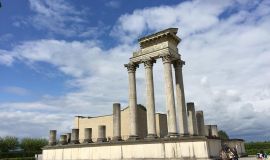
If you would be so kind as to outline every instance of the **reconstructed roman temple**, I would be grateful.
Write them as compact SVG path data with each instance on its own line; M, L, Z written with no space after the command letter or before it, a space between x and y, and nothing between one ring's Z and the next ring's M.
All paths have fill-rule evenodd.
M183 80L182 68L185 63L181 58L177 47L181 40L177 35L178 28L170 28L165 30L149 35L139 39L140 49L133 54L128 63L123 66L127 67L129 83L129 106L121 110L120 103L113 103L113 114L96 117L90 117L76 116L74 120L74 128L71 133L60 135L60 139L57 141L56 134L57 130L50 130L49 145L43 148L43 160L80 160L103 159L218 159L222 144L226 144L237 149L239 155L245 155L244 141L240 139L234 139L223 141L218 137L218 130L217 125L205 125L204 116L203 111L196 111L194 102L185 103L185 96ZM153 69L154 65L157 59L161 59L163 63L164 73L165 98L166 114L155 113L155 103ZM143 64L145 69L146 89L146 107L137 104L136 79L136 70L140 64ZM173 72L174 70L175 84L173 84Z

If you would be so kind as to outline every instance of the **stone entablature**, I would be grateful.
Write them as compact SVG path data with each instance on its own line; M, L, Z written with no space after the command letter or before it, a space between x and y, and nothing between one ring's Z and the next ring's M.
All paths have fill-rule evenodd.
M165 30L149 36L144 37L140 39L139 38L140 49L137 51L133 52L133 56L130 58L130 62L132 62L136 64L139 64L146 59L157 59L163 56L167 55L171 55L172 61L175 60L180 59L180 55L178 51L177 45L179 44L181 40L180 38L176 36L178 28L170 28Z
M152 46L158 43L169 41L170 42L174 42L177 46L179 42L180 44L181 39L178 37L176 35L178 31L178 28L169 28L164 30L147 36L143 37L138 40L139 43L141 48L146 48L150 46Z

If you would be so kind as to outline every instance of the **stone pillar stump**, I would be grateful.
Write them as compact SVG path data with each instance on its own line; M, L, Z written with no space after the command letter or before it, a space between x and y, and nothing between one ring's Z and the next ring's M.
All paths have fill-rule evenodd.
M56 145L56 135L57 131L55 130L50 130L49 135L49 145L51 146Z
M71 140L71 144L79 144L80 143L79 140L79 129L72 129Z

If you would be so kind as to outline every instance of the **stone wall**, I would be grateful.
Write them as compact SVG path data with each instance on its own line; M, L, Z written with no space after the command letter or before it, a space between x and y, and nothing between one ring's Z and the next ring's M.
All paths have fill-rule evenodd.
M149 159L147 158L156 159L209 159L218 157L221 146L221 141L216 139L211 140L201 137L195 138L189 138L173 140L167 140L141 141L131 142L103 143L71 145L61 146L48 147L43 149L43 160L81 160L86 159L90 160L105 159Z
M106 137L112 138L113 136L113 119L112 115L103 115L105 116L91 117L85 117L79 116L75 117L74 122L74 128L78 128L80 130L79 133L79 138L81 142L83 141L84 137L84 128L92 128L92 138L95 142L98 136L98 126L101 125L105 125L106 127ZM147 121L146 110L143 106L139 106L137 111L138 113L137 121L138 127L138 136L141 138L145 138L147 134ZM124 140L128 139L129 131L130 127L129 114L129 109L128 107L122 110L121 111L121 135ZM167 127L167 116L164 114L156 113L156 125L159 126L156 130L158 135L163 137L168 134Z

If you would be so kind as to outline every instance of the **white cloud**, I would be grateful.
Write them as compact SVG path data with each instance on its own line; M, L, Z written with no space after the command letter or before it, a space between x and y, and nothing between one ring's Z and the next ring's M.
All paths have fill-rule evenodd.
M149 8L134 11L132 14L126 14L120 17L117 24L112 32L113 35L120 38L125 42L132 42L137 39L138 35L146 34L144 32L154 32L169 27L176 27L180 28L180 35L183 40L180 46L180 52L187 65L184 68L184 75L187 101L195 101L198 107L206 112L206 120L209 123L217 123L221 129L225 129L233 136L242 136L245 138L256 139L259 137L251 136L256 130L260 130L260 134L265 138L267 136L269 125L260 123L264 122L269 110L269 94L258 95L258 93L269 93L269 80L270 76L269 72L270 66L268 62L270 58L269 49L270 38L266 36L269 35L270 19L269 11L270 7L268 1L262 1L261 3L248 1L244 3L240 3L236 1L208 1L188 1L175 6L165 6ZM131 28L128 24L134 24ZM251 120L246 120L247 116ZM230 121L234 121L232 126ZM265 116L260 117L261 113ZM139 20L139 24L135 22ZM262 127L265 131L261 131Z
M93 27L89 25L89 22L86 17L90 15L89 11L86 7L82 8L76 8L68 2L64 0L29 0L30 8L34 13L32 17L28 17L26 21L25 18L19 18L14 22L14 26L20 27L22 25L32 25L36 28L40 30L46 30L49 34L53 34L62 35L69 37L76 36L83 37L87 37L91 36L93 37L97 36L96 33L97 30L103 26L98 24L98 25Z
M119 8L121 4L120 3L120 2L116 0L112 0L107 2L104 4L108 7L115 8Z
M42 137L47 138L48 132L49 134L49 129L57 129L59 133L63 133L69 131L71 126L68 124L73 122L72 120L73 116L72 115L57 113L50 113L50 114L42 112L37 112L15 111L9 111L1 110L0 115L0 120L6 123L2 123L1 126L3 128L0 133L2 135L12 135L18 137Z
M203 31L213 26L219 22L218 16L234 3L231 1L207 1L189 1L181 3L175 6L167 6L155 7L143 9L136 10L131 14L126 14L121 16L118 20L117 24L114 28L111 34L119 38L124 42L133 42L138 36L146 31L155 31L163 29L170 27L178 27L181 23L180 27L181 35L186 36Z
M0 48L0 64L8 65L8 66L12 65L12 64L14 60L13 56L9 55L5 50L1 50Z
M257 139L256 135L263 137L269 137L269 125L266 118L269 114L270 96L270 71L269 56L270 45L269 31L270 25L269 5L265 0L250 9L251 2L240 3L236 1L187 1L174 6L162 6L136 10L131 14L125 14L120 17L111 34L121 39L123 43L109 49L102 49L101 42L94 40L80 42L76 41L71 42L56 40L42 40L25 42L15 47L10 51L2 51L3 55L11 55L17 59L32 64L40 61L49 63L55 66L62 72L74 78L66 82L68 86L76 87L78 89L59 97L45 97L39 102L23 104L27 108L21 109L21 113L26 112L34 113L27 109L36 106L33 110L42 116L41 110L47 110L48 114L53 116L58 112L68 115L64 119L66 127L72 115L79 114L94 115L111 113L112 102L119 101L126 107L128 91L127 72L123 66L136 48L136 44L131 43L141 35L150 32L154 32L169 27L178 27L183 40L179 47L179 51L186 62L184 69L185 92L187 101L194 101L198 109L205 111L206 123L213 123L218 124L220 129L225 129L231 135L240 138ZM158 111L165 111L163 73L162 64L159 60L154 66L156 106ZM144 77L144 67L141 65L137 72L138 103L145 104ZM13 107L4 107L12 114L11 108L20 108L21 104L9 104ZM54 119L49 119L44 123L55 122L50 127L57 124Z
M14 37L13 34L9 33L7 33L0 36L0 41L1 43L6 42L13 38Z
M30 91L24 88L16 86L9 86L1 88L0 87L0 91L3 91L4 92L13 94L22 96L26 95L30 93Z

